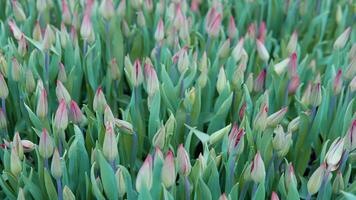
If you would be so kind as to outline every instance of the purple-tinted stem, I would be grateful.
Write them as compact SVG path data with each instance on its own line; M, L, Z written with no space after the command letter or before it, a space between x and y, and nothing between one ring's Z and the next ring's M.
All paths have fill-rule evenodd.
M114 172L116 171L116 167L115 158L111 163L112 168Z
M45 80L45 84L47 89L47 92L49 92L49 50L46 50L45 53L45 78L44 76Z
M86 40L84 40L83 51L83 58L86 56L88 44Z
M269 163L268 166L267 170L266 183L265 181L266 187L265 185L266 189L269 183L269 178L271 177L271 173L273 172L272 164L274 163L275 157L276 155L274 151L273 150L272 158Z
M239 199L242 200L244 200L248 189L250 184L249 180L248 182L247 180L244 184L241 194Z
M251 197L254 197L257 190L258 183L254 183Z
M61 179L59 178L56 179L57 185L57 190L58 196L58 200L62 200L63 199L62 188Z
M311 198L311 196L308 192L306 199L306 200L310 200Z
M228 187L229 190L231 190L231 188L233 184L234 177L234 173L235 165L236 155L232 155L232 158L230 159L229 166L229 174L230 174L228 178L229 178ZM226 191L226 192L230 192L231 191Z
M134 171L134 166L135 164L137 151L138 141L136 132L134 131L132 135L133 145L131 157L131 172L133 175Z
M190 184L189 180L187 176L185 176L185 186L186 200L190 200Z
M286 90L285 88L285 93L284 106L287 106L288 104L288 90L289 92L288 88L289 90L290 80L288 80Z
M62 156L62 140L60 135L59 134L58 141L59 139L58 146L59 155Z
M44 165L45 163L45 168L48 169L49 169L48 159L46 157L45 161Z
M328 177L329 177L330 172L327 168L327 170L323 177L319 192L318 193L318 198L320 194L322 200L323 198L324 200L323 195L324 197L324 192Z

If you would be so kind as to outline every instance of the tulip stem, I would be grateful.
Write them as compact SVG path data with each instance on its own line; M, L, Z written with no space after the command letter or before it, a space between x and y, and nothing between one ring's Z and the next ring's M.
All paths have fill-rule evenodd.
M58 151L60 156L62 156L62 140L60 135L59 134L58 141Z
M189 176L185 176L185 186L186 200L190 200L190 183L188 177Z
M45 168L48 169L49 169L48 159L46 158L45 157L45 161L44 165L45 163Z
M285 91L285 95L284 106L287 106L288 104L288 96L289 90L290 80L288 80L287 85Z
M58 196L58 200L62 200L63 198L62 190L61 179L59 178L56 179L57 185L57 190Z
M207 53L209 49L211 44L211 40L210 36L208 36L205 50Z
M135 160L136 160L137 148L138 142L137 135L135 131L133 131L132 137L133 143L132 141L133 148L131 154L132 152L131 157L131 173L133 176L134 172Z
M274 162L276 155L277 154L273 151L272 157L268 165L267 172L266 180L265 185L266 183L265 187L267 188L269 184L269 180L271 176L272 170L272 165Z
M111 165L113 169L114 173L116 170L116 168L115 159L111 161Z
M246 181L244 184L242 191L241 190L240 200L244 200L245 198L245 196L249 187L250 183L249 181Z
M86 56L88 44L86 40L84 40L83 49L83 58Z
M252 192L251 197L252 199L254 197L257 190L258 184L259 183L254 183Z
M310 192L309 194L308 192L306 199L306 200L310 200L311 198Z
M319 192L318 193L318 197L320 196L321 198L319 199L324 199L324 191L327 181L327 180L329 176L330 172L327 168L326 172L323 177Z
M45 50L45 75L44 73L45 84L47 91L48 93L49 91L49 60L50 62L49 55L49 50Z

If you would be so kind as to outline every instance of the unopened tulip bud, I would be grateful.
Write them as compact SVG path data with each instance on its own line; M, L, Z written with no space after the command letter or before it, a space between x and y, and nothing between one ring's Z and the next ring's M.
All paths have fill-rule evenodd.
M244 120L243 119L245 115L245 113L247 106L246 102L244 102L240 108L239 112L239 116L240 120Z
M179 3L178 5L175 12L176 14L173 20L173 24L175 28L179 30L180 29L181 29L184 24L185 18L184 14L182 13L181 6ZM171 8L174 9L174 7ZM172 3L171 5L173 5ZM173 14L172 12L171 14Z
M333 87L333 91L334 95L338 95L341 91L343 83L342 78L342 71L343 70L339 69L335 77Z
M268 52L265 46L261 41L257 39L256 41L257 49L258 54L261 59L265 62L267 62L269 60L269 56L270 57Z
M19 81L21 77L22 67L18 62L16 58L14 57L12 60L12 69L11 67L12 71L11 69L12 79L16 82L18 82Z
M121 73L119 67L115 58L114 57L111 61L110 66L110 72L111 72L110 76L112 80L120 80L121 76Z
M351 81L349 84L349 87L351 92L355 92L356 90L356 75Z
M353 55L355 55L354 57L349 60L351 60L349 65L345 73L345 75L344 75L347 80L349 80L355 77L356 73L356 53ZM356 48L356 45L355 46Z
M142 28L146 27L146 22L145 17L142 11L138 11L140 12L137 12L137 22L138 26Z
M61 160L57 147L54 151L52 159L51 168L51 173L54 178L57 179L61 178L62 174L62 172L61 163L60 158Z
M46 50L48 50L52 45L55 41L55 35L51 27L47 24L45 31L45 33L43 39L43 48Z
M283 119L288 110L288 107L285 107L283 108L278 111L274 113L269 116L268 115L267 121L267 125L270 126L274 127L275 126L280 123Z
M33 39L36 41L42 41L42 33L41 28L39 22L40 21L36 21L36 23L33 30L32 35Z
M290 58L287 58L278 63L273 66L275 67L273 67L275 72L279 75L283 74L286 70L288 66L288 65L290 62Z
M152 144L156 147L159 147L160 149L164 149L164 148L166 144L166 135L165 128L162 124L161 126L158 130L154 136L152 140Z
M161 42L163 40L164 36L164 23L162 19L163 18L160 18L158 23L157 26L154 36L154 37L157 42Z
M130 2L132 7L137 10L141 8L142 6L142 2L143 4L142 0L131 0Z
M10 167L11 173L15 175L16 176L17 176L21 173L22 169L22 164L15 147L12 147L11 150Z
M293 165L290 162L287 167L289 168L286 169L285 176L285 181L286 189L288 190L292 187L297 188L297 180L295 174Z
M233 50L231 54L235 61L236 62L240 60L243 53L244 38L241 38Z
M254 87L253 73L249 73L249 74L245 83L247 87L249 92L251 93Z
M21 139L19 133L20 132L16 132L13 138L13 140L12 144L14 148L15 148L19 158L21 159L19 160L23 160L24 156L24 149L22 145Z
M190 174L191 168L190 158L188 154L183 145L184 144L180 144L178 148L177 155L177 159L179 170L180 173L184 176L188 176Z
M28 44L23 34L18 42L18 53L22 56L24 56L27 52Z
M297 72L297 55L294 51L290 57L291 57L289 61L288 72L289 77L293 77L297 75L298 75Z
M119 165L119 166L115 174L117 188L119 196L119 197L123 197L125 195L126 191L126 184L123 170L124 166Z
M299 76L300 75L297 75L291 78L293 79L290 80L290 84L288 86L288 93L290 94L294 94L298 88L300 83Z
M254 124L254 128L259 131L262 131L266 128L267 124L267 119L268 107L265 103L264 105L262 105L260 110L256 117L255 116Z
M123 33L123 34L125 37L129 37L131 35L131 31L127 22L125 19L123 19L121 25Z
M226 75L224 68L225 67L220 67L220 71L219 71L217 83L216 85L218 93L221 94L225 88L227 84L227 80Z
M230 18L228 28L228 37L232 39L234 39L235 35L236 37L237 30L234 17L232 16L230 16Z
M84 116L82 112L77 104L74 100L71 100L70 105L69 116L72 122L76 124L80 124L83 120Z
M313 85L309 82L306 88L305 89L305 90L302 96L301 101L302 103L308 106L309 104L310 106L310 98L312 86Z
M182 50L178 58L178 70L181 74L185 72L188 68L190 63L188 54L186 50Z
M92 24L90 17L91 17L90 14L90 10L86 10L85 14L84 15L80 30L80 33L82 37L85 41L88 41L90 39L91 35L95 34L93 33L93 29Z
M219 198L219 200L228 200L228 199L225 193L223 193Z
M208 70L208 61L206 51L204 51L202 55L202 56L199 67L200 72L207 72Z
M67 40L68 42L69 36L67 30L67 29L64 23L62 21L61 25L60 34L59 33L62 48L65 49L65 48L67 44Z
M26 200L25 196L24 191L22 188L19 188L17 199L18 200Z
M167 136L172 136L174 133L176 125L176 120L173 114L171 113L170 117L168 119L165 124L165 128Z
M260 25L259 30L258 40L262 42L263 43L264 43L267 31L266 26L266 24L263 20Z
M142 83L144 78L143 77L142 69L140 60L136 59L133 67L132 76L131 74L133 82L135 87L137 87Z
M21 5L18 1L14 0L12 2L12 3L14 18L15 16L16 21L22 22L26 20L26 16L23 9Z
M126 0L121 0L118 6L117 11L118 15L122 18L125 16L126 10L125 12L126 8Z
M267 70L265 69L263 69L260 73L255 80L254 85L254 90L255 92L259 92L263 90L265 83L266 76L267 74Z
M199 170L199 174L201 177L204 172L207 166L207 162L206 160L201 153L200 153L197 160L196 161L196 165L198 165Z
M69 93L65 87L60 80L57 80L56 92L57 100L60 101L62 99L64 99L67 104L69 104L71 100L70 94Z
M32 142L28 140L21 140L21 142L24 152L31 152L33 149L34 151L34 149L36 145Z
M196 94L195 87L190 88L188 91L185 92L185 97L183 103L188 112L190 112L192 109L195 102L196 96Z
M164 161L164 157L162 152L159 146L157 146L156 145L154 154L153 159L154 159L153 162L153 166L155 166L159 163L163 163Z
M230 49L230 39L227 39L221 46L219 50L218 49L218 54L220 58L225 58L229 55Z
M329 170L334 171L338 166L342 156L344 149L344 142L345 144L344 138L337 137L339 138L336 138L329 148L328 152L326 153L325 160Z
M48 6L48 1L46 0L37 0L36 2L36 6L37 10L39 13L43 13L49 5Z
M149 191L151 189L153 180L152 163L152 156L149 154L146 158L137 175L136 182L136 189L140 194L142 187L146 187Z
M344 186L345 188L343 177L341 171L338 171L336 176L332 185L333 191L336 195L337 194L341 191L344 190Z
M322 181L326 172L326 164L324 163L318 167L311 176L307 184L308 193L311 195L312 195L318 192L320 188Z
M115 12L113 2L112 0L102 0L99 8L99 12L102 17L106 20L109 20L114 16Z
M65 185L63 189L63 200L74 200L76 199L74 194L73 193L67 185Z
M300 122L300 118L299 116L293 119L293 120L289 122L288 127L288 132L292 132L291 133L296 131L299 127Z
M66 0L62 0L62 22L67 25L71 25L71 16Z
M234 72L233 77L234 77L232 81L232 84L234 88L240 88L244 81L244 72L242 68L241 67L237 67Z
M161 176L162 181L166 188L169 188L174 185L176 178L176 173L174 160L174 156L172 151L170 149L167 154L162 167Z
M21 31L13 20L9 20L8 23L10 28L10 32L11 31L13 35L16 40L20 40L22 35L23 35L22 31Z
M257 152L257 154L255 156L251 166L251 176L252 180L256 183L260 183L260 184L264 182L266 174L265 172L265 168L264 163L259 152Z
M217 131L216 131L210 135L209 140L209 144L213 145L214 144L218 142L229 132L231 128L231 124L229 124L229 125Z
M36 85L33 75L32 71L29 67L26 71L26 76L25 80L26 84L26 91L29 93L33 92L36 86Z
M221 25L222 17L220 13L215 13L215 15L211 20L208 25L208 27L206 31L207 32L209 36L213 38L218 36L220 29Z
M104 111L105 107L107 104L106 99L103 93L101 86L99 86L95 94L93 102L93 110L96 112L102 113Z
M351 124L349 129L348 129L345 138L346 136L345 141L345 148L349 150L350 151L354 150L355 148L356 150L356 119L354 119Z
M0 108L0 129L5 129L7 126L7 119L5 114L2 108Z
M311 89L309 101L312 106L319 106L321 103L322 98L321 87L321 83L319 82L315 84L314 84Z
M159 89L159 83L156 72L152 65L151 61L148 59L146 59L146 64L145 62L144 69L146 82L147 92L149 96L153 96Z
M113 122L115 121L115 118L109 106L110 105L106 105L104 111L104 123Z
M59 81L59 82L63 82L62 83L67 81L67 77L64 65L62 64L64 63L59 63L59 69L58 73L57 78ZM58 86L58 83L57 84Z
M105 157L109 162L113 162L116 158L118 154L118 151L116 138L113 125L110 121L106 125L106 130L103 145L103 154Z
M352 30L351 31L351 27L348 27L336 40L334 43L333 47L335 50L339 50L343 48L346 44L348 40Z
M65 100L63 99L61 99L58 108L55 115L54 122L54 127L58 130L64 131L67 128L68 124L68 114Z
M208 76L207 73L201 73L199 77L198 78L198 85L201 87L199 88L203 88L205 87L208 80Z
M287 48L288 54L293 54L291 53L296 52L296 50L298 42L298 33L295 31L294 31L290 38L289 43L288 41Z
M0 70L1 74L2 74L6 77L7 77L8 71L8 67L6 59L2 53L0 51Z
M2 99L6 99L8 97L9 93L7 85L5 80L2 74L0 72L0 98Z
M274 148L278 155L278 156L282 157L286 155L288 152L291 145L292 140L291 139L291 134L285 134L282 126L280 125L278 125L274 130L275 135L272 141L273 148Z
M245 133L244 129L240 128L239 130L237 124L235 123L232 128L228 138L228 153L234 153L236 152L237 154L242 153L242 152L244 148L244 142L243 137L245 134Z

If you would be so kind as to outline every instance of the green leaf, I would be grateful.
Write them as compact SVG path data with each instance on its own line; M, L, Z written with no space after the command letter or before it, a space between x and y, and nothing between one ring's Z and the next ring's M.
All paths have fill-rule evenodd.
M118 199L117 185L115 177L115 174L112 168L102 155L101 151L97 151L97 155L99 160L100 170L101 177L103 185L104 190L106 195L109 199L114 200Z
M199 177L196 185L195 197L193 198L197 199L212 200L212 199L211 190L210 192L209 188L202 179L203 178Z
M264 200L265 198L265 188L264 184L259 184L257 189L255 193L252 198L254 200Z
M102 193L101 193L96 181L95 174L94 176L94 171L96 163L94 162L92 165L91 170L91 174L90 176L92 188L93 193L98 200L105 200L105 198Z
M45 169L44 172L45 188L46 186L47 194L49 199L58 199L57 191L56 190L51 177L47 169Z

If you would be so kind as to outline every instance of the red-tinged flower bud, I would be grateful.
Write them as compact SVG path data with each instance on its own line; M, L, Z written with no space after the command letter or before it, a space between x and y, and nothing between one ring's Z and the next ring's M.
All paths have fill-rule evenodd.
M355 149L356 149L356 119L354 119L350 126L351 127L347 130L345 141L345 148L349 150L350 151L351 151Z
M191 11L196 12L200 11L199 10L199 8L200 0L192 0L191 2L191 6L190 7Z
M335 50L339 50L343 48L346 44L348 40L352 30L351 31L351 27L348 27L336 40L334 43L333 47Z
M184 144L180 144L178 148L177 156L177 160L179 169L179 171L182 175L187 176L190 174L191 168L190 158L188 154L183 145Z
M144 67L145 76L146 82L147 92L149 96L153 96L158 90L159 92L159 83L156 72L152 65L151 61L148 59L147 58Z
M71 25L71 14L68 7L66 0L62 0L62 22L67 25Z
M238 129L238 125L235 123L230 133L228 139L229 137L228 144L228 153L234 153L241 154L244 148L244 142L243 137L245 134L245 132L243 128Z
M5 99L7 98L9 93L7 85L5 80L2 74L0 72L0 97L1 99Z
M288 72L289 77L293 77L297 75L298 75L297 70L297 55L294 51L294 54L293 52L289 61Z
M283 128L281 125L278 125L274 130L275 135L274 136L272 143L274 149L279 157L283 157L287 154L292 143L291 133L285 134Z
M14 148L15 148L19 158L21 159L19 160L23 160L24 156L24 151L21 140L19 133L20 132L16 132L14 135L12 144Z
M296 189L297 187L297 179L296 179L293 165L290 163L289 163L285 173L285 184L287 191L291 191L288 189L292 187Z
M217 81L216 86L218 93L221 94L227 85L228 84L226 74L223 66L221 67L220 68Z
M333 91L334 95L338 95L341 91L343 83L342 78L342 71L343 70L339 69L336 75L334 80Z
M164 157L162 152L159 146L156 146L155 149L154 155L153 160L154 158L153 165L155 166L159 163L157 162L163 163L164 161Z
M287 48L288 54L293 54L291 53L296 52L297 48L298 40L298 33L295 31L294 31L290 38L289 43L288 41Z
M126 11L126 0L121 0L118 6L117 11L119 16L121 16L121 18L124 18Z
M228 37L232 39L234 39L235 35L236 37L237 30L234 17L232 16L230 16L230 18L228 28Z
M95 94L93 102L93 110L96 112L102 113L104 111L105 107L107 104L107 102L102 90L101 86L99 86Z
M181 27L184 25L185 19L185 17L183 13L182 14L181 6L182 5L178 4L175 12L176 14L173 20L174 20L173 23L174 27L178 30L182 28Z
M46 50L50 49L54 42L55 42L55 38L56 38L54 33L51 27L47 24L44 35L42 43L44 49Z
M8 23L10 28L10 32L11 31L13 35L16 40L20 40L22 35L23 35L22 31L21 31L13 20L9 20Z
M61 45L64 50L66 46L67 44L67 40L68 42L69 36L67 30L67 29L64 23L62 21L61 25L60 34L59 33L60 37Z
M64 99L67 105L68 104L69 104L71 100L71 99L70 95L65 87L60 80L57 80L56 92L57 100L60 101L62 99Z
M309 101L312 106L319 106L321 103L322 97L321 88L321 84L319 80L317 83L313 85L311 89Z
M111 123L115 122L115 118L109 105L107 105L105 106L104 115L104 123L113 122Z
M343 176L341 172L342 171L338 171L336 176L332 185L333 191L336 194L340 193L340 191L344 190L345 185L344 182Z
M113 2L112 0L102 0L99 8L99 12L102 17L106 20L109 20L114 16L115 12Z
M48 112L48 108L47 93L45 89L43 88L40 92L40 94L37 103L36 112L37 116L41 119L45 119L47 116Z
M208 29L206 31L210 37L214 38L218 36L220 29L221 25L222 17L220 13L216 13L216 14L212 20L208 25Z
M245 113L247 106L246 102L244 102L241 107L239 111L239 116L240 120L244 120L243 119L245 115Z
M307 184L308 193L311 195L312 195L318 192L322 183L322 181L326 172L326 164L324 163L318 168L317 168L311 176Z
M7 126L7 119L5 114L2 108L0 108L0 129L5 129Z
M141 63L139 59L136 59L134 63L132 74L132 78L134 83L134 86L137 87L143 82L143 75L142 70Z
M103 145L103 154L105 157L109 162L113 162L116 158L118 155L118 151L116 138L113 125L111 122L107 122L109 123L106 123L106 130Z
M268 115L267 121L267 125L270 126L274 127L275 126L280 123L283 119L288 110L288 107L285 107L283 108L278 111L274 113L269 116Z
M267 74L267 70L265 69L263 69L260 73L255 80L254 85L254 90L255 92L259 92L263 90L265 83L266 76Z
M146 27L146 20L144 15L142 11L138 11L136 14L137 14L137 22L138 26L142 28Z
M58 130L64 131L67 127L68 125L68 115L67 110L66 103L64 99L61 99L57 110L55 115L54 122L54 127Z
M152 13L153 9L153 1L151 0L145 0L144 2L144 6L148 13Z
M176 173L174 159L173 151L169 150L164 161L162 168L161 175L161 179L163 183L166 188L169 188L174 185L176 178Z
M276 192L273 191L271 196L271 200L279 200L279 198Z
M229 55L230 49L230 39L227 39L220 47L218 51L218 54L220 58L225 58Z
M125 167L121 165L120 164L115 174L117 186L119 197L123 197L125 194L127 189L126 188L126 183L124 174L123 169L124 171Z
M219 198L219 200L228 200L228 199L225 193L221 194L221 196Z
M17 176L21 173L22 169L22 164L20 159L18 155L18 153L15 147L12 147L11 150L10 166L10 170L13 175Z
M255 39L256 37L256 27L255 23L251 23L248 27L247 34L248 38L251 39Z
M263 131L266 128L267 124L267 119L268 107L265 103L264 105L261 105L260 111L255 118L254 123L254 128L259 131Z
M268 52L264 44L258 39L256 40L257 50L258 54L261 59L265 62L267 62L269 60L269 56L270 57Z
M157 26L154 37L156 41L157 42L161 42L163 40L164 36L164 23L162 19L163 18L160 18L158 23Z
M344 144L345 142L344 138L337 137L339 138L336 138L329 148L329 149L325 156L325 161L329 170L332 171L336 170L338 167L340 163L341 158L344 150Z
M251 165L251 176L252 180L256 183L260 183L260 184L264 182L266 174L265 172L265 168L264 163L261 157L260 152L257 152Z
M149 191L151 189L153 180L152 163L152 156L149 154L146 158L137 175L136 182L136 189L140 194L142 187L146 187Z
M120 68L119 67L117 62L115 58L114 57L111 61L110 66L110 72L111 72L110 76L112 79L113 80L120 80L121 76Z
M186 50L184 49L182 49L179 54L178 59L178 70L181 74L185 72L188 68L190 63L188 54Z
M8 71L8 67L6 59L2 53L0 51L0 70L1 74L2 74L6 77L7 77Z
M18 82L19 81L21 77L22 67L19 63L15 57L13 58L12 59L12 66L11 70L12 78L15 82Z
M18 42L18 53L22 56L24 56L27 52L28 44L26 40L24 35L23 34Z
M57 78L59 82L65 82L67 81L67 77L64 65L62 64L64 63L59 63L59 69L58 73ZM58 83L57 84L58 86Z
M89 41L90 37L94 34L91 20L91 10L88 8L87 8L84 15L80 30L80 33L82 37L85 41Z
M76 124L80 124L83 120L84 116L82 112L77 104L74 100L71 100L70 105L70 113L69 115L72 122Z
M26 84L26 90L28 93L32 93L34 90L36 86L35 80L31 69L29 67L28 69L27 67L25 80Z
M152 140L152 144L156 147L158 146L160 149L164 149L166 145L166 137L167 139L165 128L162 124L154 136Z
M273 66L275 67L273 67L275 72L279 75L280 75L285 72L287 68L289 63L290 63L290 58L287 58L278 63Z
M260 23L259 31L258 40L262 42L263 43L265 42L266 32L267 34L266 24L263 20L261 24Z
M61 178L63 171L62 173L61 160L57 147L54 151L51 164L51 173L54 178L57 179Z
M36 145L32 142L28 140L21 140L21 142L24 152L30 152L34 149Z
M42 41L42 33L40 25L38 20L37 20L33 30L32 36L35 41Z
M298 88L300 83L299 76L297 75L293 77L292 78L288 86L288 93L290 94L294 94Z
M22 22L26 20L26 16L23 9L21 4L17 1L16 0L12 0L13 13L16 20L17 21Z

